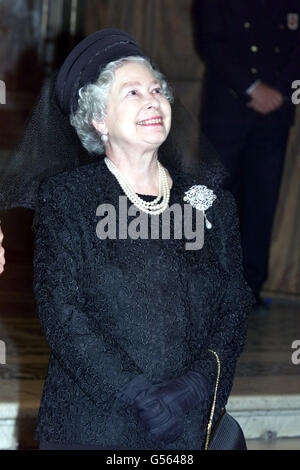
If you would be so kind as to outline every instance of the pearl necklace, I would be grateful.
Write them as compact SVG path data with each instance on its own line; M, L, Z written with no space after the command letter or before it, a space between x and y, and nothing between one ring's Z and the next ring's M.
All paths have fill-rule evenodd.
M124 192L131 202L140 210L148 214L157 215L163 212L168 206L170 198L170 191L168 183L166 171L159 161L157 161L158 165L159 177L159 193L157 197L152 201L146 201L141 198L134 190L132 186L126 179L119 170L109 158L105 157L104 160L108 168L111 172L115 176ZM161 198L162 198L162 202L158 202Z

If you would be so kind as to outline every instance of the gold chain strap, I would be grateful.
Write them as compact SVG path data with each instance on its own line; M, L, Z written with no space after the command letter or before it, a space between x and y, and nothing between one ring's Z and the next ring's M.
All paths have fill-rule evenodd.
M207 428L207 432L205 444L205 450L209 449L208 448L210 437L212 426L215 408L217 393L219 383L220 375L220 370L221 366L220 365L220 361L218 355L215 351L209 349L209 351L213 353L215 355L217 362L218 369L217 374L216 384L215 387L213 401L209 420Z

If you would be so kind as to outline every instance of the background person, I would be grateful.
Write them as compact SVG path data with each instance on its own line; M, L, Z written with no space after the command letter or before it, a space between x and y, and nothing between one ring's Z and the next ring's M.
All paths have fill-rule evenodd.
M300 7L298 0L290 0L283 2L275 2L267 0L251 1L195 0L193 6L193 19L196 47L206 66L202 97L201 122L204 131L219 153L222 161L230 174L224 185L241 203L241 236L245 277L256 296L256 311L264 310L266 306L260 295L263 283L267 280L269 252L273 221L279 193L290 126L294 123L295 105L291 102L292 82L297 79L300 67L300 27L299 23Z

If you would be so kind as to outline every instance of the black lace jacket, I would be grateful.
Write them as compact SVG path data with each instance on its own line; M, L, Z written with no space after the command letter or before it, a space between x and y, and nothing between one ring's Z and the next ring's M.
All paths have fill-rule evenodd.
M122 400L116 398L116 393L137 375L143 374L153 383L179 376L190 370L200 371L214 386L217 374L217 363L212 350L218 354L221 364L221 373L215 419L226 404L231 390L237 360L245 343L248 312L253 302L253 294L243 278L240 239L236 206L232 195L217 185L213 188L217 198L205 213L212 224L211 230L204 228L204 246L197 250L186 250L186 238L152 239L119 238L119 196L124 194L115 178L101 161L49 178L41 187L34 223L36 234L34 288L39 317L47 340L52 350L40 408L36 436L38 440L69 444L88 444L105 448L146 449L203 449L211 405L209 400L191 409L184 417L184 434L173 443L164 446L149 440L141 424ZM117 238L100 239L96 232L100 219L98 205L110 204L116 208ZM169 169L173 182L170 204L176 203L182 206L184 193L194 184L199 184L196 177ZM158 218L161 227L161 214Z

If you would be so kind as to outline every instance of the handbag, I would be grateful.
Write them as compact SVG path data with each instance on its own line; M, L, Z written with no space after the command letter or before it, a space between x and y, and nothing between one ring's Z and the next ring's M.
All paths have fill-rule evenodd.
M207 428L207 433L205 445L205 450L247 450L245 438L241 427L235 418L233 418L224 408L212 431L212 425L214 414L216 399L220 375L220 361L216 351L208 350L215 355L218 367L218 371L212 406L209 421Z

